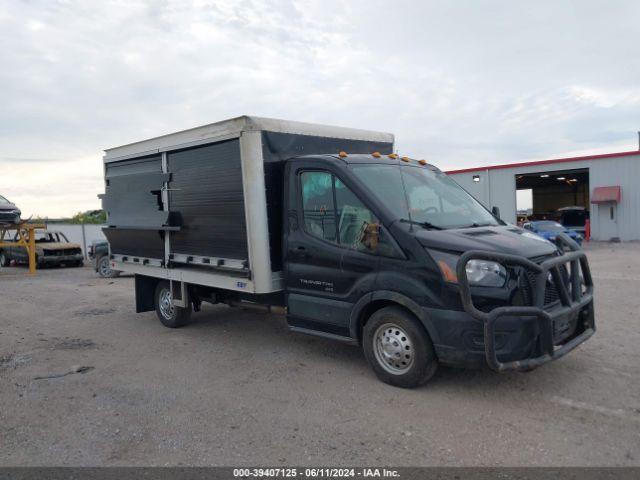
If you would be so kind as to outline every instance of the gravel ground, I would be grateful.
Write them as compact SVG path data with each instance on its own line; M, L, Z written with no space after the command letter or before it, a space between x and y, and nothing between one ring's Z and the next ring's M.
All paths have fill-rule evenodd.
M218 306L205 306L190 326L175 331L162 327L154 313L134 314L133 278L100 279L90 268L45 270L30 278L21 267L0 270L0 465L395 465L519 466L640 465L640 243L590 245L588 249L596 286L597 335L567 357L526 374L440 369L432 381L418 390L400 390L377 381L358 348L289 332L283 318Z

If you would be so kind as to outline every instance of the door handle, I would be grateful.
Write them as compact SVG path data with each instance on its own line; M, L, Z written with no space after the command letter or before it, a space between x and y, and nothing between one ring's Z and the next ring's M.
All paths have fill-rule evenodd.
M308 252L306 247L302 246L298 246L297 245L296 250L298 253L303 259L307 259L311 257L310 253Z

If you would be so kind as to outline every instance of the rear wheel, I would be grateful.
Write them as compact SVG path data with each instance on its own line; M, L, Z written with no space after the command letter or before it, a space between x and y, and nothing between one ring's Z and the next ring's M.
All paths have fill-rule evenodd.
M437 368L437 361L431 340L424 328L415 317L399 307L386 307L374 313L364 326L363 335L363 350L368 362L380 380L391 385L406 388L414 388L428 381L434 374Z
M157 315L163 325L170 328L178 328L187 324L190 318L191 312L191 305L187 308L178 307L174 305L169 283L164 281L158 283L155 292L155 307Z
M10 265L10 261L4 252L0 252L0 266L4 267L8 267Z

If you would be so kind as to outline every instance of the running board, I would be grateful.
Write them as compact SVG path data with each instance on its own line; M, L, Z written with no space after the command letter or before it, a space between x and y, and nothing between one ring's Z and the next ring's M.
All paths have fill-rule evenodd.
M289 330L293 332L298 333L321 337L353 345L359 345L359 343L356 339L349 337L339 335L306 328L294 326L289 326Z

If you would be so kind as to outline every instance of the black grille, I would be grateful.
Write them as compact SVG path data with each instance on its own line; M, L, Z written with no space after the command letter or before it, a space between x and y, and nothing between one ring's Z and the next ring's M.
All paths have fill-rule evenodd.
M533 305L533 297L537 282L537 273L524 269L520 277L520 287L525 305ZM551 306L560 300L560 296L550 274L549 274L546 279L544 298L544 306L546 307ZM565 266L561 265L559 268L564 282L569 287L569 276ZM533 259L537 264L551 257L545 257L540 259Z
M0 211L0 220L3 220L12 221L18 218L18 216L16 212L12 211Z
M556 288L554 283L547 278L545 287L544 304L546 306L551 305L559 300L559 295ZM535 290L537 282L536 273L527 270L526 275L526 279L527 285L526 287L529 291L527 296L529 305L533 304L533 293Z

